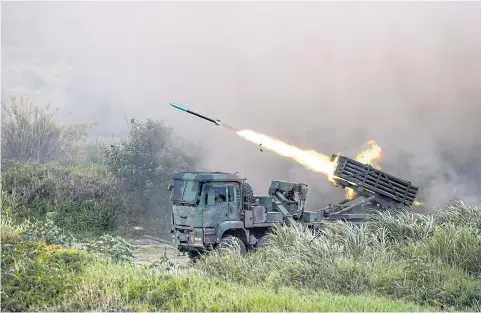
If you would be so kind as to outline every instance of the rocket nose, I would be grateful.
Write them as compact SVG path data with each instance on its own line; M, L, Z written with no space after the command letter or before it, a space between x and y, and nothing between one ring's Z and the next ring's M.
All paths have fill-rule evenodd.
M188 111L188 109L176 104L172 103L170 103L171 107L172 105L173 107L183 111L186 112Z

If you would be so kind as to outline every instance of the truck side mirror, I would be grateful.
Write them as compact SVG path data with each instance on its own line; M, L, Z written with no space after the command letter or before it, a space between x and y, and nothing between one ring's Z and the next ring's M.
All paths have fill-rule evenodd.
M172 184L168 186L167 188L170 192L173 188L173 185Z

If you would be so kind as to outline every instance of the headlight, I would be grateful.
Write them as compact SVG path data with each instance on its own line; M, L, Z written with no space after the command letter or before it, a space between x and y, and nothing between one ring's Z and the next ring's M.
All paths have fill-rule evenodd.
M191 233L190 236L190 241L192 245L197 245L201 246L203 243L203 239L201 235L202 234L195 233Z

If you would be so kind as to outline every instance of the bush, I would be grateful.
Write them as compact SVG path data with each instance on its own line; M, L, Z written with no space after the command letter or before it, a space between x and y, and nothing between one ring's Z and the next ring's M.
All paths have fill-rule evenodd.
M434 234L423 242L418 244L420 252L424 255L428 255L433 261L440 261L455 268L462 270L469 274L481 276L481 231L476 229L462 228L456 226L452 224L447 224L441 226L435 230Z
M94 142L90 142L82 145L82 149L75 160L77 164L88 165L92 166L105 165L106 161L106 154L105 152L107 148L107 143L98 142L97 140Z
M174 172L195 169L195 160L173 144L170 129L164 126L162 122L153 121L149 119L145 122L132 121L129 139L121 141L118 145L114 145L106 151L106 164L117 180L118 193L123 195L126 202L125 206L129 208L129 218L133 220L141 218L147 219L156 218L163 218L170 216L170 193L167 188L171 181ZM171 220L167 218L166 222Z
M47 212L55 210L55 223L76 232L101 232L119 227L118 222L141 224L154 221L157 232L163 225L167 230L170 225L170 193L167 189L174 172L194 169L198 159L187 152L193 145L181 146L180 140L174 138L170 129L159 121L148 120L142 123L132 120L129 138L107 148L104 144L84 142L90 125L60 125L56 120L56 112L47 107L38 107L27 99L12 97L7 104L2 103L2 173L2 186L9 195L15 193L21 195L20 203L12 209L19 218L33 217L39 219L43 218ZM76 163L72 168L64 165Z
M53 223L55 222L48 218L44 221L39 221L28 228L25 232L24 236L26 240L31 241L37 241L41 240L44 241L48 244L53 244L72 247L76 243L76 239L74 237L70 232L66 232L61 229Z
M98 166L81 166L37 165L25 164L13 166L2 175L2 193L15 200L11 208L12 212L18 219L33 218L39 220L44 220L48 212L54 212L53 221L60 227L75 232L102 232L114 229L117 225L123 209L113 188L114 180L105 168Z
M428 311L430 307L421 307L403 302L369 296L345 296L330 294L325 292L303 291L278 286L274 289L264 286L244 286L220 281L188 270L182 273L170 268L170 275L158 267L138 266L124 262L112 262L106 258L89 254L85 252L53 245L48 245L41 241L24 243L2 247L2 268L1 311L236 311L325 311L343 311L347 310L364 311ZM108 241L114 241L110 236Z
M16 223L14 219L7 213L1 213L0 220L0 235L2 243L16 243L21 241L21 238L27 231L31 226L30 222L27 220L20 224Z
M19 98L11 97L9 103L2 103L2 125L1 129L2 141L2 168L14 161L23 163L27 162L38 163L45 163L54 161L65 162L71 161L77 152L77 144L86 138L89 125L76 125L64 126L59 124L55 121L56 113L51 111L49 106L42 108L35 105L26 98Z
M383 272L379 272L374 278L373 284L375 288L380 294L389 295L418 303L421 305L428 305L437 307L444 310L448 310L477 311L481 302L481 279L468 275L458 270L443 266L418 250L414 250L410 257L405 260L404 265L396 264L397 270L392 269L387 270L383 268Z
M116 237L106 234L102 236L97 240L92 243L88 244L88 250L103 254L110 257L114 261L133 261L134 257L132 250L132 246L119 236Z
M78 251L45 244L41 242L35 242L6 246L2 246L2 256L1 269L2 273L1 296L1 305L2 311L24 312L38 310L61 303L79 282L82 269L86 262L88 256Z

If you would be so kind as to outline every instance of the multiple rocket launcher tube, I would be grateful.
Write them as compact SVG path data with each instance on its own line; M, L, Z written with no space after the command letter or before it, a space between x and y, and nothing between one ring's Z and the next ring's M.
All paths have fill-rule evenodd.
M411 183L400 179L378 170L373 169L369 166L367 166L349 158L343 156L344 161L350 164L356 168L356 170L351 169L346 175L350 176L352 171L357 173L355 181L356 181L356 185L364 186L364 187L393 200L396 202L405 204L409 206L413 204L419 188L411 185ZM217 126L223 126L236 131L236 129L222 122L218 119L215 120L192 111L187 108L181 106L170 102L171 106L184 112L189 113L213 123ZM374 184L370 181L365 181L367 178L376 180ZM344 177L345 179L350 180L354 178L354 177ZM363 179L359 180L359 177L366 177ZM337 175L341 175L341 173L337 173ZM345 166L342 166L343 171ZM372 175L377 176L373 178ZM385 188L382 190L378 188ZM369 177L365 175L371 175Z

